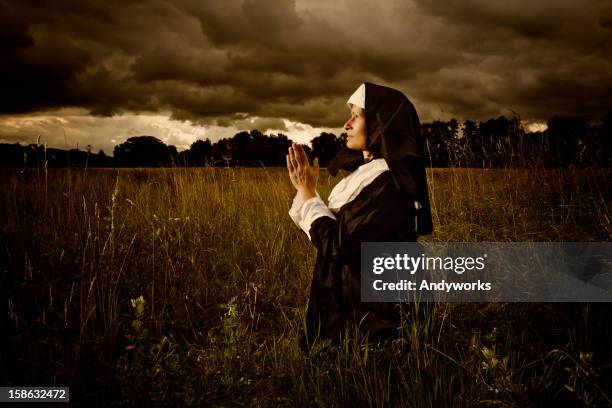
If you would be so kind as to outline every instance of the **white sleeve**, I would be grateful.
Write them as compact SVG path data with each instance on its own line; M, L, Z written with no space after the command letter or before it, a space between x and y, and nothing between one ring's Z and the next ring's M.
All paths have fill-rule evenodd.
M299 198L299 194L295 195L289 214L294 223L304 231L310 240L309 232L312 223L317 219L323 216L327 216L331 218L336 219L335 215L331 211L325 204L317 191L316 196L304 201Z

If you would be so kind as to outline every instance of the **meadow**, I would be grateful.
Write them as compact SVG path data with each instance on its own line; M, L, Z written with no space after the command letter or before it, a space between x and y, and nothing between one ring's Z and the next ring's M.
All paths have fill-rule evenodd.
M0 169L0 291L2 295L2 335L0 382L4 385L70 386L73 402L96 401L105 405L304 406L604 406L612 404L612 336L609 304L440 303L411 305L405 317L401 337L391 343L366 344L355 334L340 346L317 343L309 355L298 348L316 250L287 215L294 192L284 168L212 168L149 169ZM553 170L487 169L427 169L435 232L422 241L609 241L612 235L610 169ZM332 177L323 169L318 188L324 200L341 177Z

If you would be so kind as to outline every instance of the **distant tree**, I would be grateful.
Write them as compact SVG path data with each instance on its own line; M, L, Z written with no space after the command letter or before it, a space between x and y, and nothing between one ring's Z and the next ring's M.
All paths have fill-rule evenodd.
M168 164L172 166L178 166L181 164L179 160L179 155L176 146L172 145L168 145L167 147L169 156L169 160Z
M205 141L201 140L197 140L191 144L188 155L188 161L190 165L195 166L202 166L208 163L212 155L212 145L210 140L206 139Z
M231 150L230 154L237 165L242 166L246 166L248 157L247 156L247 148L251 145L252 139L251 134L245 130L234 135L231 140L231 148L228 150Z
M482 156L483 148L481 143L479 143L478 134L478 128L476 123L470 120L466 120L463 124L462 135L463 133L463 147L464 157L467 163L468 162L470 167L478 167L482 166Z
M319 158L319 162L320 166L327 166L331 161L339 150L344 144L341 139L330 133L323 132L319 135L311 140L312 148L312 155Z
M97 154L93 154L90 158L90 166L93 167L109 167L113 165L113 161L112 157L108 157L104 151L103 150L99 150Z
M260 152L254 152L259 156L258 163L267 166L286 166L286 156L290 145L291 147L292 141L286 135L282 134L263 137L260 142L261 148Z
M234 135L231 140L235 149L242 150L246 149L246 148L251 142L252 138L250 133L246 131L242 131Z
M68 154L69 158L69 163L71 167L86 167L88 163L88 154L86 151L82 151L77 148L68 150Z
M232 166L285 166L285 156L288 148L292 142L283 134L268 136L256 130L248 132L244 131L236 134L230 139L222 139L213 144L211 150L215 165Z
M449 148L453 135L448 123L443 121L435 121L430 124L426 123L421 125L421 130L423 137L426 142L425 150L430 159L432 166L437 167L448 167L450 164L450 157Z
M589 120L582 117L575 117L555 116L547 122L548 127L545 132L549 144L550 152L556 160L558 166L577 165L581 165L588 155L587 146L592 145L592 135L590 131Z
M13 144L0 144L0 165L10 167L20 167L24 165L24 148L20 144L17 143Z
M116 164L120 166L133 167L150 167L169 166L173 161L173 156L176 156L176 148L173 146L169 147L160 140L152 136L138 136L127 139L123 144L115 146L114 151L114 156Z
M258 143L265 142L265 141L268 137L260 132L259 130L254 129L250 131L249 135L251 142Z

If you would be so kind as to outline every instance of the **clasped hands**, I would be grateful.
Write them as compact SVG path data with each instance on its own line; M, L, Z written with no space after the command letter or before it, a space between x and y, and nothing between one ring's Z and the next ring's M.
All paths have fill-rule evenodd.
M305 201L316 196L316 189L319 173L319 167L318 158L314 158L313 166L310 166L306 153L301 145L294 143L289 147L287 156L286 156L289 175L291 182L296 189L298 195L302 201Z

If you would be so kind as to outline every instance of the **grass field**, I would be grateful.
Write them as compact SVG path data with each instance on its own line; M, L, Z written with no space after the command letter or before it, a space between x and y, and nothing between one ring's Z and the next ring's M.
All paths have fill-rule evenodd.
M388 345L365 345L353 338L337 348L318 343L310 355L303 355L298 345L316 250L287 214L294 193L285 169L177 168L132 170L60 169L0 169L0 261L4 343L0 364L0 381L4 385L70 385L73 401L101 401L130 406L145 402L161 405L270 406L522 406L604 406L612 404L612 336L609 304L430 304L412 308L399 339ZM609 241L612 235L610 170L529 170L428 169L435 233L425 241ZM322 172L318 190L324 199L339 179Z

